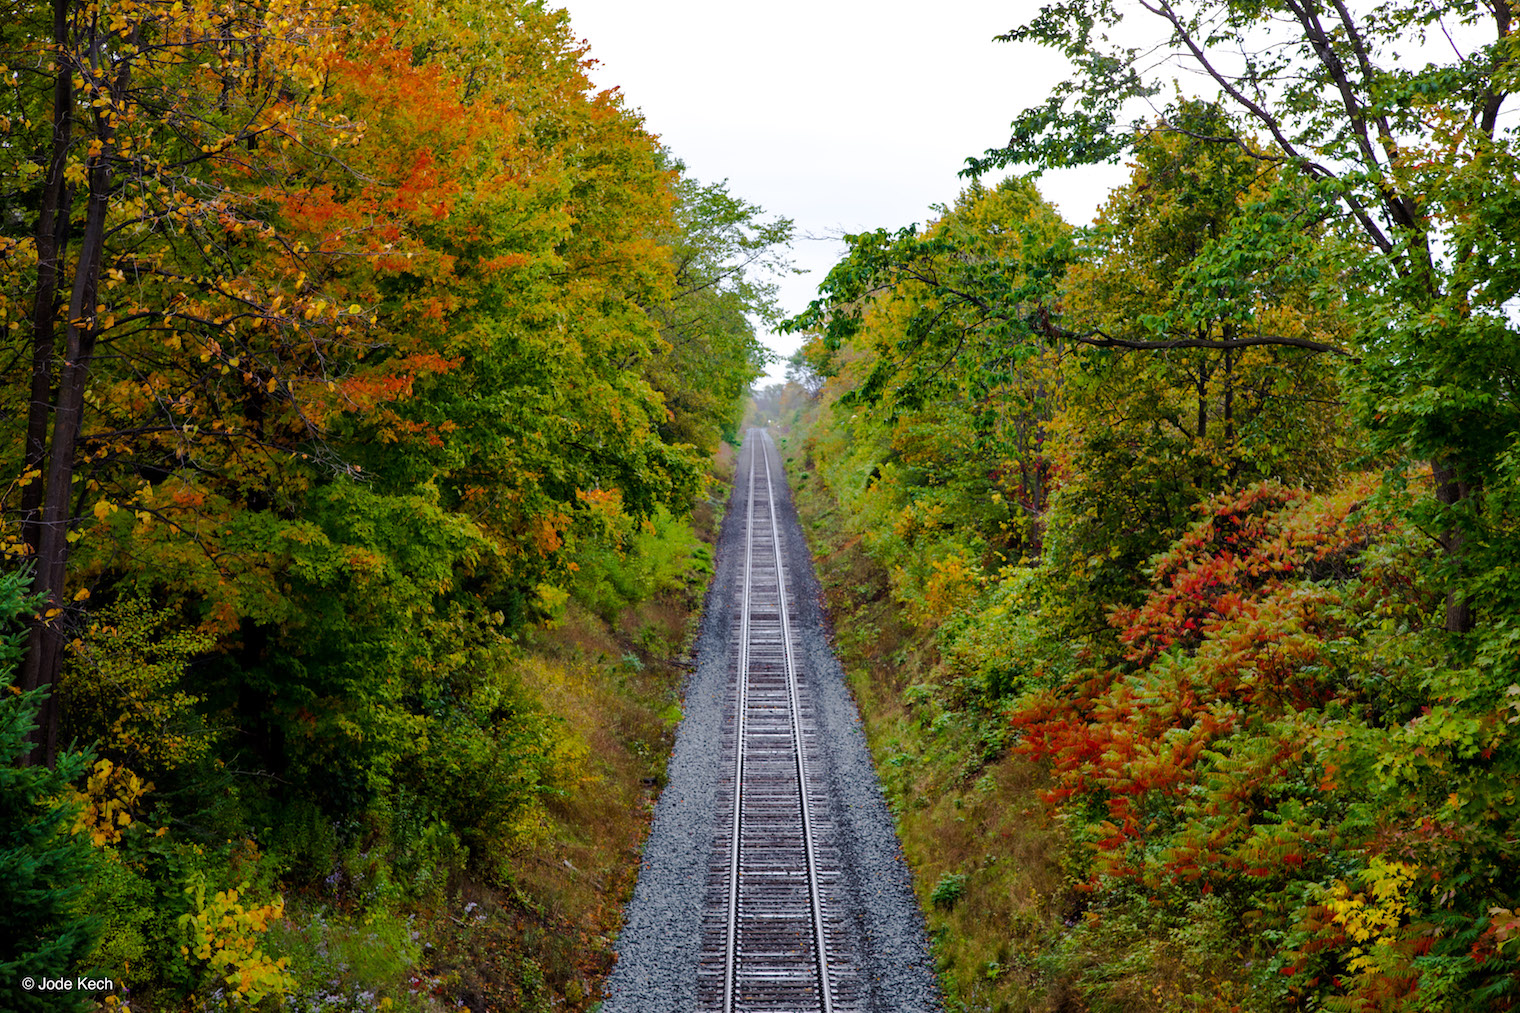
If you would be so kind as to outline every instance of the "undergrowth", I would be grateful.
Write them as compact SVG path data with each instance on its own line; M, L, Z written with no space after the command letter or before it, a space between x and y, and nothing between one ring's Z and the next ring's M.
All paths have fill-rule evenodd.
M310 1013L588 1011L598 1004L679 718L684 656L694 634L734 454L723 448L705 500L687 521L665 514L578 546L575 577L562 589L540 588L542 620L508 637L459 624L455 654L406 690L433 694L410 702L430 719L395 729L416 736L389 776L356 785L328 775L327 792L363 792L369 800L357 818L335 818L331 799L225 763L209 745L234 733L210 727L188 674L206 644L162 635L163 614L131 602L106 610L88 645L73 707L112 729L103 758L74 754L82 785L47 799L48 819L61 827L58 854L85 868L75 924L80 947L94 948L84 967L117 983L114 991L81 999L80 1009Z
M827 489L808 472L809 462L796 440L781 440L796 504L825 591L837 649L862 716L872 753L909 863L950 1010L1037 1011L1062 1009L1061 995L1052 993L1041 963L1049 938L1077 915L1071 871L1062 866L1063 834L1040 800L1048 780L1036 765L1006 750L1006 722L999 711L946 705L947 700L962 702L955 687L935 682L939 659L931 640L920 637L890 594L887 573L869 557Z

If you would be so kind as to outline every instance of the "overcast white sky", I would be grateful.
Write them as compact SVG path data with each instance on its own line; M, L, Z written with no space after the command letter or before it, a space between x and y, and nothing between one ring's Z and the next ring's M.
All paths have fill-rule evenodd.
M577 34L590 42L596 85L621 89L629 106L641 110L648 126L704 182L727 179L735 195L795 220L799 236L792 259L811 274L783 281L782 302L789 313L802 309L843 249L824 237L926 220L933 204L951 202L964 184L956 175L967 157L1004 142L1014 114L1044 98L1050 85L1064 76L1064 60L1043 50L992 42L992 38L1037 13L1038 0L943 0L910 4L895 0L782 0L742 5L702 0L564 0ZM1086 223L1125 170L1105 166L1045 177L1041 188L1071 222ZM771 335L766 340L784 357L796 349L795 338Z

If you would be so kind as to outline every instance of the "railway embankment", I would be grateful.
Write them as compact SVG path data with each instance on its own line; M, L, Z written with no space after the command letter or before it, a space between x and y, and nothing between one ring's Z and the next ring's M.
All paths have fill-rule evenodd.
M628 908L604 1013L761 1008L760 979L788 974L764 969L745 956L744 927L736 932L740 962L736 987L717 990L704 986L704 969L713 966L714 925L728 918L708 901L735 893L714 882L715 854L734 811L735 734L741 657L766 653L743 640L745 563L752 555L776 554L790 587L782 610L778 601L750 603L757 630L772 612L790 611L785 639L805 695L798 706L812 728L800 734L805 746L817 747L802 763L813 773L816 821L831 832L815 849L829 867L817 892L824 894L824 948L843 943L825 974L837 988L838 1005L816 1007L867 1011L934 1010L940 1006L921 919L859 717L827 633L820 587L771 440L754 430L743 450L718 546L715 576L709 591L685 698L685 715L668 768L668 782L658 804L633 901ZM772 506L751 503L750 469L762 469L771 468ZM744 881L742 870L737 894L752 896L788 889L775 876ZM773 520L778 544L754 553L754 532Z
M912 877L915 894L931 941L934 965L951 1010L1052 1010L1067 1000L1064 984L1043 972L1041 955L1077 911L1068 873L1064 835L1041 800L1048 776L1035 765L1007 750L1008 727L997 713L952 705L955 689L936 682L939 659L933 637L925 637L891 593L889 574L869 553L843 508L813 470L802 438L783 436L778 442L799 520L821 578L813 606L828 616L829 645L843 665L843 685L853 698Z

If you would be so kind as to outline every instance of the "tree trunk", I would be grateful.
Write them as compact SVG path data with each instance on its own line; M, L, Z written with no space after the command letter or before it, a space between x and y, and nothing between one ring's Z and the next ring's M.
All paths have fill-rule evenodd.
M96 339L96 307L112 181L109 157L114 134L109 106L94 108L94 135L100 150L89 158L89 191L86 217L67 315L63 361L60 366L40 516L34 590L43 595L41 616L32 626L20 682L23 689L55 687L61 669L66 636L62 620L65 606L74 460L83 421L84 396ZM23 762L55 764L58 750L59 710L56 692L45 697L32 738L34 746ZM131 62L122 60L114 90L118 96L125 91ZM90 52L92 71L100 72L99 40L92 27ZM111 88L92 87L92 101ZM71 73L71 69L60 55L60 72Z
M51 146L43 188L37 232L38 282L32 312L33 348L30 396L22 473L24 477L20 503L22 535L33 559L40 548L41 534L40 514L45 485L44 472L53 395L52 376L60 271L67 244L71 215L71 190L64 176L72 125L73 88L71 67L60 57L68 36L67 14L70 0L53 0L53 39L59 55L54 87Z
M1228 457L1227 481L1232 485L1238 480L1240 469L1240 459L1236 444L1235 421L1233 416L1234 388L1233 377L1234 353L1230 348L1223 351L1223 409L1224 439ZM1226 332L1232 336L1231 331Z
M1473 497L1475 490L1471 484L1459 478L1456 468L1449 458L1442 458L1431 462L1437 500L1448 507ZM1451 633L1467 633L1475 627L1475 621L1471 598L1453 591L1446 594L1445 629ZM1451 525L1438 536L1442 547L1460 571L1464 549L1465 537L1459 525Z
M55 685L61 668L66 637L60 620L65 603L74 460L82 423L84 395L96 337L94 326L94 304L105 222L106 194L96 192L96 177L105 173L92 171L90 203L66 331L65 356L60 372L40 524L40 534L34 590L43 594L43 618L33 625L21 682L24 690ZM44 751L40 759L33 750L32 761L40 760L51 766L56 761L59 715L56 694L51 694L43 702L33 740Z
M1200 364L1197 382L1195 388L1197 399L1197 406L1195 432L1196 441L1200 446L1207 438L1208 418L1207 414L1208 400L1208 375Z

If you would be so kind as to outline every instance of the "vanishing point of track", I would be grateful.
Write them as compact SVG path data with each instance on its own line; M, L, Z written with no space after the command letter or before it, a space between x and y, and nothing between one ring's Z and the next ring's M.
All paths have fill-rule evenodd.
M720 817L709 861L699 995L702 1009L731 1013L830 1013L856 1008L855 962L837 902L841 879L839 851L817 767L820 752L805 672L799 671L791 621L790 593L776 512L769 435L753 429L748 435L756 444L750 458L745 526L745 553L735 626L735 663L731 671Z

